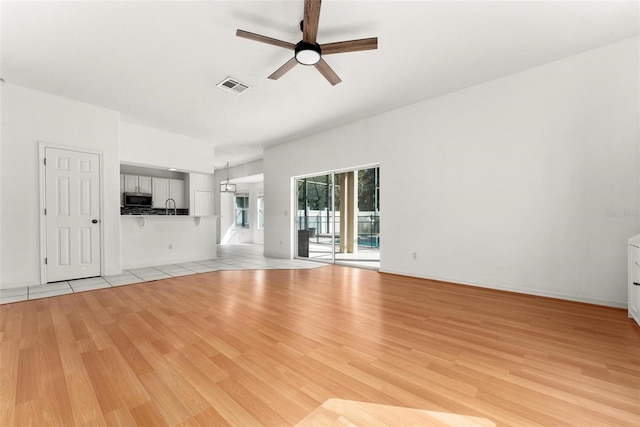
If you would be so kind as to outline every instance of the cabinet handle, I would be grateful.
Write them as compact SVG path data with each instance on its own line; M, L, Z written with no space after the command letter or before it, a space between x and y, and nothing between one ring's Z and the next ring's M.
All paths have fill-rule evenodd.
M640 283L636 282L633 282L633 285L638 286L640 286Z

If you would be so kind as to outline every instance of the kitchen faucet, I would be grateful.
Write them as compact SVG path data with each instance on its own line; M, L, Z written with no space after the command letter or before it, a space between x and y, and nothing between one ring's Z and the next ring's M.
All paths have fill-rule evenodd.
M165 202L165 206L166 210L165 214L168 215L169 215L169 208L170 202L173 202L173 215L177 215L176 203L174 199L172 198L168 198Z

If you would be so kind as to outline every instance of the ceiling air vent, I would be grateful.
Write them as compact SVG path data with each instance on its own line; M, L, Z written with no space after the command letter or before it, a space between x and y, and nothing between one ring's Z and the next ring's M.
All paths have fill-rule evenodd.
M246 84L242 83L237 80L228 77L221 82L217 84L217 87L227 90L236 94L240 94L250 88L250 86Z

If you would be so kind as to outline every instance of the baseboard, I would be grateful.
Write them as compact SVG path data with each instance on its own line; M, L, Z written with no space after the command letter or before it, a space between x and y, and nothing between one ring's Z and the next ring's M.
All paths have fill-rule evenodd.
M516 289L492 284L473 282L449 278L421 275L408 274L405 272L383 269L379 269L379 273L385 273L411 277L415 277L424 279L451 283L497 290L535 296L559 299L570 301L597 305L624 309L628 308L626 300L623 302L598 299L566 294L542 291L536 289L520 288Z
M31 286L36 286L41 285L40 281L36 280L36 281L23 282L15 283L4 283L0 285L0 290L5 290L19 288Z

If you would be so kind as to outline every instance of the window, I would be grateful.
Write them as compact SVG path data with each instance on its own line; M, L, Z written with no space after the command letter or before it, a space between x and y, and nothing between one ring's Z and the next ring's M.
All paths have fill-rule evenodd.
M264 195L260 194L259 193L257 201L258 219L258 228L260 229L264 228Z
M248 195L244 194L236 194L235 199L235 224L236 228L249 228L249 199Z

